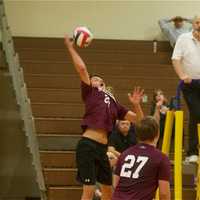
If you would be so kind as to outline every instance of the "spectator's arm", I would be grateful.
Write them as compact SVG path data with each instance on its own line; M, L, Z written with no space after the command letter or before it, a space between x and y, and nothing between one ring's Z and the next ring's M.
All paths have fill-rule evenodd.
M185 81L183 82L186 83L191 83L192 79L185 73L183 72L182 67L180 60L175 60L175 58L172 62L176 73L180 79L181 80Z
M156 103L152 102L150 110L150 115L153 116L154 115Z
M160 107L158 103L154 103L154 101L151 106L150 115L154 117L159 124L160 122Z
M194 19L195 18L183 18L184 21L189 23L192 24Z
M169 200L171 199L170 194L170 186L169 181L161 180L159 180L159 200Z
M173 19L166 18L162 19L161 18L158 22L160 26L161 29L165 28L170 25L168 24L173 21L171 20Z
M172 26L171 27L170 22L174 21L173 20L173 18L171 19L160 19L159 22L158 21L160 27L164 34L169 40L172 46L174 46L175 43L177 38L176 39L176 35L174 33Z
M159 125L160 123L160 111L161 105L164 103L160 101L156 103L155 109L153 117L155 118Z
M85 64L82 59L76 51L73 46L73 43L68 36L69 35L65 35L64 41L65 45L69 52L71 56L74 66L80 77L80 79L88 85L90 85L90 80L86 65Z
M180 80L184 80L185 83L189 83L191 82L191 78L183 71L182 62L182 60L184 56L185 52L185 48L186 48L184 44L185 44L183 39L182 41L182 36L180 36L177 41L173 52L172 58L172 62L176 73L180 79Z
M182 67L181 60L175 59L173 59L172 62L176 73L181 80L183 80L183 78L187 75L183 72Z

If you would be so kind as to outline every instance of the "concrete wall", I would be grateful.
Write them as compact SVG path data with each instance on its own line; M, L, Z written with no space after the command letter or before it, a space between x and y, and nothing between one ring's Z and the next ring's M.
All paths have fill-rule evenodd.
M0 199L3 200L23 200L27 197L39 197L40 193L36 181L36 176L34 168L32 164L32 158L28 148L25 134L22 130L23 125L19 113L19 109L17 105L12 85L11 77L5 68L3 68L2 63L0 63L0 94L1 98L0 103L0 157L1 160L0 165Z
M85 25L91 28L95 38L118 39L134 39L145 40L157 38L162 39L157 21L163 17L179 15L184 16L193 16L200 13L200 1L135 1L81 1L53 0L55 1L41 0L5 0L7 14L9 23L15 36L30 36L53 37L62 37L65 32L71 33L74 28L79 25Z

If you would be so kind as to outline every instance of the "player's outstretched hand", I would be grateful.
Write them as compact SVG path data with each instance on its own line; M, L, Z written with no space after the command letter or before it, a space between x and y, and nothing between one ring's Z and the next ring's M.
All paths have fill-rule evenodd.
M144 89L141 89L141 88L137 86L137 87L134 88L133 92L128 94L129 99L130 101L133 105L137 105L140 104L141 101L143 97L144 93Z
M64 36L64 43L68 48L73 46L73 40L70 38L69 37L66 33Z

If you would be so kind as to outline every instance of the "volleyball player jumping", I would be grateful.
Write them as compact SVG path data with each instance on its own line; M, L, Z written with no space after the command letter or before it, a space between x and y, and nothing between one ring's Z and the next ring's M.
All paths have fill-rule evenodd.
M75 68L80 77L81 85L82 99L85 105L85 113L81 125L83 130L83 134L77 146L76 153L76 159L78 171L77 176L78 181L83 184L83 191L81 200L92 200L94 193L96 180L101 184L102 200L110 200L112 193L112 174L108 158L106 154L107 151L108 135L111 131L117 119L124 119L134 122L143 118L143 113L140 104L141 99L143 95L143 91L137 86L131 94L129 94L129 99L133 106L135 112L131 111L119 104L119 103L114 97L114 96L106 91L106 86L102 78L97 75L90 77L85 64L73 46L73 43L66 34L64 42L71 56Z

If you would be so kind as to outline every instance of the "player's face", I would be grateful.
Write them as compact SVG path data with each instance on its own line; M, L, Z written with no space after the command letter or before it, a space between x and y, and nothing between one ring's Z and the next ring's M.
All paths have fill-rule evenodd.
M193 23L193 28L195 31L200 32L200 17L199 17L195 19Z
M126 120L121 121L123 120L119 121L118 123L118 127L121 133L126 134L128 134L128 132L130 128L130 122Z
M95 87L99 89L104 90L105 88L105 84L102 78L101 78L97 76L93 76L91 79L91 83L92 87Z

